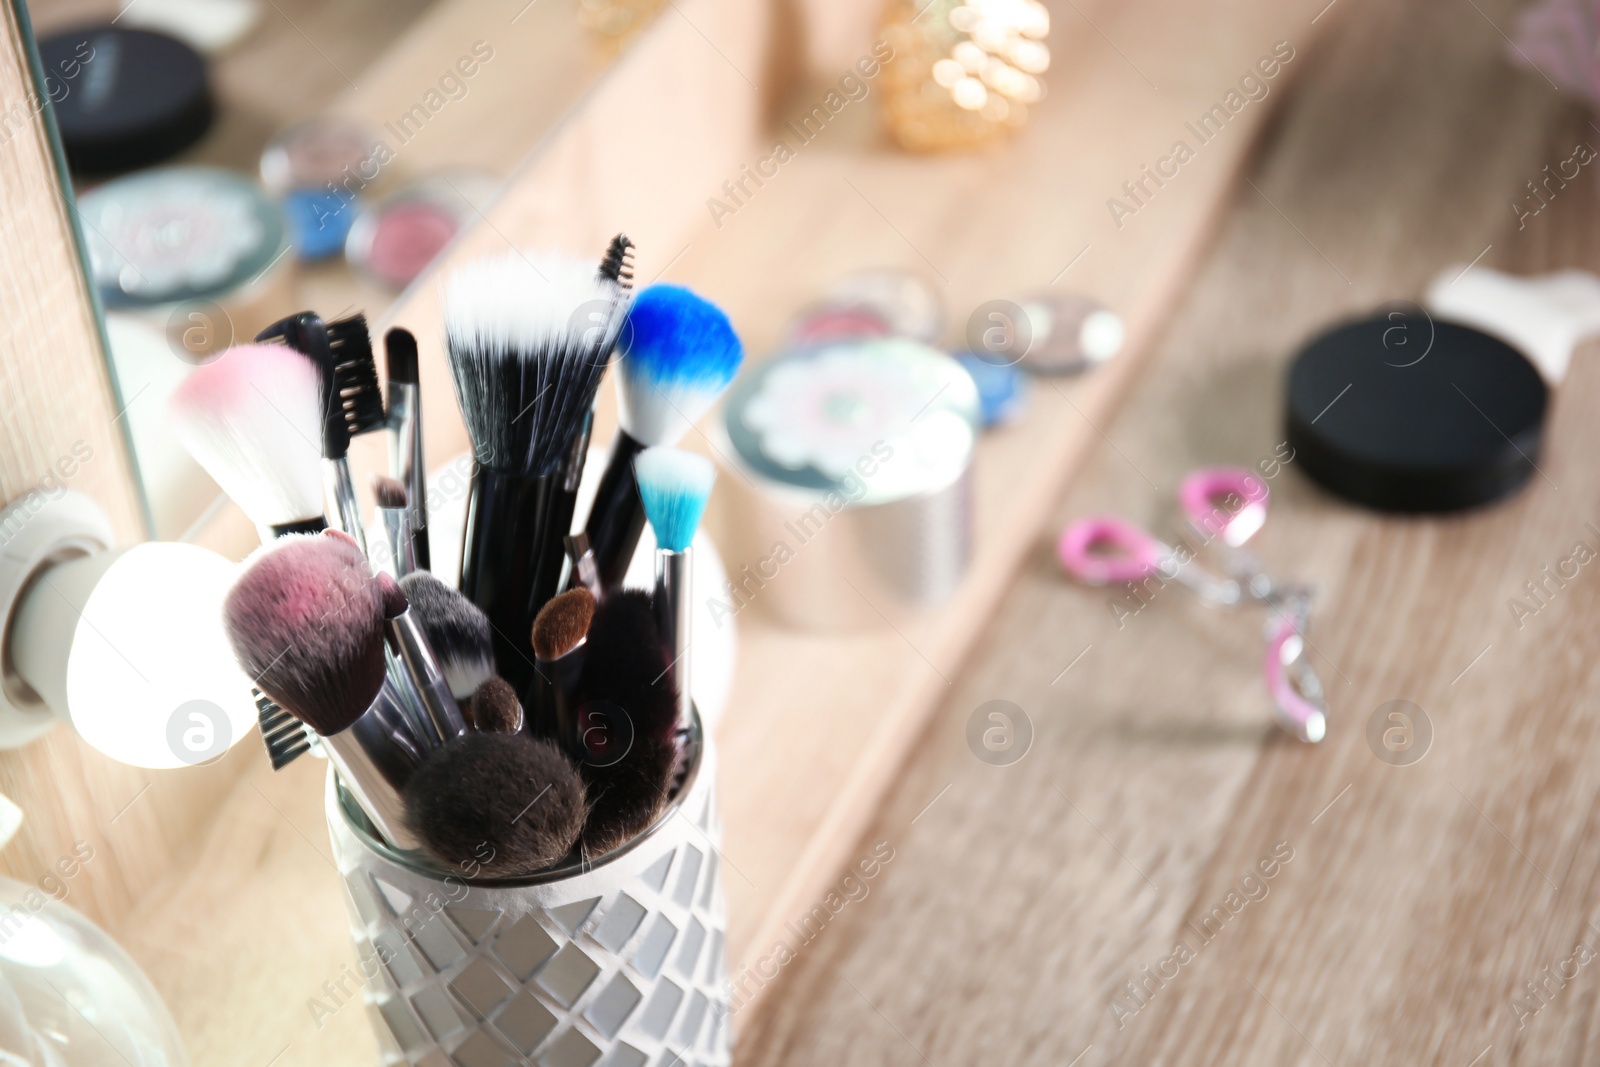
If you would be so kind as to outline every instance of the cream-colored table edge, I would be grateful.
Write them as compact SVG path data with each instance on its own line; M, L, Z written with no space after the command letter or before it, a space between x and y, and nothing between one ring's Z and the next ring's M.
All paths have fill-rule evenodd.
M1250 0L1205 5L1083 6L1057 13L1053 89L1024 138L990 153L922 161L880 146L868 104L856 105L719 227L703 211L724 180L769 151L770 135L758 135L767 28L765 9L704 0L669 10L453 252L457 259L532 244L596 254L612 231L627 229L641 243L640 280L661 276L693 285L724 303L757 355L771 344L785 316L836 273L856 266L901 265L936 278L958 333L969 309L986 299L1051 287L1092 292L1122 312L1130 328L1124 357L1087 380L1040 385L1025 421L985 440L978 459L978 546L969 577L951 605L897 629L833 637L785 630L753 608L739 615L743 658L721 734L733 977L739 982L821 899L853 854L872 811L1075 464L1121 396L1186 281L1255 136L1306 56L1315 14ZM351 949L324 941L343 926L341 893L332 872L284 862L282 848L326 854L311 760L279 776L253 765L194 868L180 872L119 932L162 987L198 1056L256 1048L284 1063L319 1062L370 1043L363 1020L317 982L340 980ZM1248 103L1120 227L1107 204L1180 139L1197 143L1185 125L1206 112L1282 40L1296 53L1268 84L1268 100ZM421 284L389 318L414 330L422 343L430 460L437 462L465 449L441 353L436 287ZM225 509L200 539L237 555L254 540L241 515ZM378 469L383 445L369 438L355 454L359 469ZM596 438L604 440L613 424L607 390ZM262 895L282 912L274 917L244 903ZM765 983L745 981L743 1011ZM827 91L801 90L801 111Z

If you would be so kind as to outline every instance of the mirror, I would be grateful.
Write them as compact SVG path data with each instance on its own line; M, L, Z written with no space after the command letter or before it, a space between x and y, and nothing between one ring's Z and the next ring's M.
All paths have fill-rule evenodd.
M476 226L501 187L657 12L665 0L31 0L22 13L36 44L38 95L50 99L92 287L98 295L120 415L140 480L151 535L178 540L208 520L222 493L180 447L166 423L166 398L194 366L290 312L311 308L331 319L361 311L375 324L408 287L426 283L430 266L452 240Z

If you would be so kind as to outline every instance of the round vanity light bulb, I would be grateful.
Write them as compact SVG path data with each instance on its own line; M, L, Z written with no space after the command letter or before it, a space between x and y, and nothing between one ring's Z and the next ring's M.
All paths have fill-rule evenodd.
M217 554L192 544L146 543L121 551L71 560L44 571L32 583L12 622L12 657L19 674L58 715L69 719L86 742L112 758L135 766L158 769L195 765L215 758L248 733L257 719L248 679L238 667L222 623L222 602L236 576L236 566Z

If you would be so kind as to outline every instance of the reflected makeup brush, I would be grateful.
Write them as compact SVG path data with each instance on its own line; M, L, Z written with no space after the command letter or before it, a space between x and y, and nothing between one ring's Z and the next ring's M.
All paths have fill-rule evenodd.
M173 392L168 405L177 437L195 460L259 528L263 542L291 533L314 533L326 528L318 442L321 433L320 384L316 367L302 355L281 346L243 345L227 349L216 359L194 369Z
M742 362L743 348L724 311L682 287L658 284L640 291L629 310L618 345L619 428L586 525L602 584L607 590L621 585L646 520L636 489L633 460L646 447L675 445L727 389Z
M458 399L477 461L467 511L459 589L490 618L499 671L518 692L526 692L534 671L525 644L537 611L557 592L564 563L563 539L570 531L582 459L573 446L589 420L596 391L612 349L626 296L619 284L589 263L564 257L510 255L473 261L454 271L445 282L444 307L448 357Z
M504 679L492 677L479 686L466 707L470 727L479 732L508 733L521 733L524 725L523 709L514 691Z
M510 877L549 867L568 855L583 829L586 811L584 786L570 760L553 742L533 739L522 733L468 733L430 756L412 777L405 792L409 828L430 854L453 869L477 869L491 877Z
M531 694L529 728L533 736L553 738L569 751L576 751L577 737L572 706L572 695L582 670L583 649L597 604L587 589L579 587L553 597L541 610L534 623L531 635L537 670Z
M672 448L650 447L638 455L635 466L642 504L657 541L654 607L662 635L672 654L672 671L678 698L678 726L687 727L692 720L691 657L693 606L693 563L692 542L699 527L715 477L714 464L699 455Z
M648 593L626 589L614 592L597 606L585 643L582 668L575 695L578 770L586 783L590 809L580 846L586 858L593 859L626 842L657 819L667 800L678 758L676 692L671 680L669 651L661 635Z
M496 665L489 620L471 601L427 571L418 571L401 580L400 584L425 637L436 656L451 694L459 704L468 702L484 682L496 676Z
M303 312L278 321L257 334L257 343L282 343L312 359L320 376L321 427L320 436L329 496L333 500L340 528L354 537L365 552L366 543L347 455L351 437L381 429L386 421L373 351L363 314L327 323L313 312Z
M223 604L224 623L240 664L266 696L316 732L345 785L380 832L400 849L414 848L417 843L404 824L401 791L410 773L407 745L389 738L379 706L386 676L384 585L371 575L366 559L346 537L324 535L290 535L255 553Z
M419 568L415 553L415 541L410 532L410 520L409 495L405 486L399 479L375 473L371 481L376 505L375 510L383 538L389 571L399 580Z
M391 475L405 486L410 503L409 523L413 547L414 569L431 570L431 552L427 518L426 474L422 443L422 415L418 368L418 351L415 337L407 330L397 327L389 330L385 336L386 367L388 384L388 410L387 419Z

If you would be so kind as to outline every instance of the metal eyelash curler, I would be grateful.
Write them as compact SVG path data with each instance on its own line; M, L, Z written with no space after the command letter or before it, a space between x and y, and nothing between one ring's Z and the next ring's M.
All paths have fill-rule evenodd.
M1193 471L1181 481L1177 498L1188 520L1190 545L1169 546L1132 523L1114 516L1092 516L1072 522L1063 530L1057 546L1060 563L1070 575L1090 585L1112 585L1149 580L1176 581L1192 590L1207 607L1230 608L1257 603L1272 612L1265 629L1264 675L1279 726L1300 740L1315 744L1326 735L1327 711L1322 685L1309 662L1304 634L1315 595L1310 586L1278 582L1265 572L1257 558L1243 547L1264 525L1270 493L1264 481L1244 468L1214 467ZM1201 551L1215 556L1224 572L1219 574L1198 562Z

